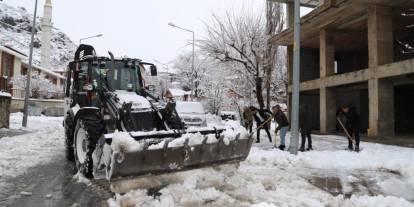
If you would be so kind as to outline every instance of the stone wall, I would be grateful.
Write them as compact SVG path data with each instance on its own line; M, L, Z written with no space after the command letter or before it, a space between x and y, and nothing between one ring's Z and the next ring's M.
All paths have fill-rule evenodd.
M10 110L11 97L9 96L4 96L0 95L0 128L9 128L9 124Z
M45 113L45 115L56 116L63 116L64 104L64 100L44 99L29 99L29 114L32 115L40 115L41 113ZM11 102L12 105L10 110L13 112L22 112L24 107L24 99L17 98L13 98Z

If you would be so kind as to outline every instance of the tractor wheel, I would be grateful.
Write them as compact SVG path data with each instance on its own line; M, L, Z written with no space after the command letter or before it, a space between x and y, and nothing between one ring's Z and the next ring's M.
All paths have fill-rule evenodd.
M65 151L66 159L73 162L75 160L74 155L74 148L73 143L74 137L73 133L74 129L73 123L68 114L67 120L65 120Z
M97 118L93 116L87 117L78 119L74 135L74 153L75 161L77 168L85 177L89 178L93 177L93 162L92 155L95 149L98 140L102 134L103 123Z

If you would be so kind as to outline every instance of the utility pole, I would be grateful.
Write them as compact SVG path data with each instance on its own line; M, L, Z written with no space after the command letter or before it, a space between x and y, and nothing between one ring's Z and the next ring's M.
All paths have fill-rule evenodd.
M30 48L29 57L29 65L27 73L25 93L24 106L24 114L22 124L23 127L26 127L27 125L28 111L28 100L30 93L31 72L32 71L33 51L33 47L34 37L36 25L37 8L38 0L35 0L35 7L34 12L32 29L31 34Z
M293 48L294 52L293 67L293 74L292 97L292 104L291 127L291 140L289 150L289 152L293 154L297 154L298 150L299 142L299 109L300 77L300 41L301 37L300 26L300 0L294 0L294 39Z

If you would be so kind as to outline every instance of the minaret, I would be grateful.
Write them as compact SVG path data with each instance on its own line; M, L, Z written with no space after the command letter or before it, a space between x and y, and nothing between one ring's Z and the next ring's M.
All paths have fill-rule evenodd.
M41 26L42 30L41 37L41 66L47 69L51 69L50 59L51 55L51 40L53 24L52 23L52 4L51 0L46 0L44 7L44 12L42 21Z

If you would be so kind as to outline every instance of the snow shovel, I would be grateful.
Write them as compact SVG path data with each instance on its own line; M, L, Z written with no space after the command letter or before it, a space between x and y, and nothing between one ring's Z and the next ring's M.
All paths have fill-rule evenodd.
M253 131L249 134L249 138L251 138L254 134L256 132L262 128L264 127L262 126L264 126L270 121L271 121L274 116L273 115L266 120L260 125L259 124L259 128L258 126L255 131Z
M352 142L353 146L356 146L355 140L353 138L349 133L348 131L338 116L337 119L337 120L340 124L342 128L346 134L349 140Z

